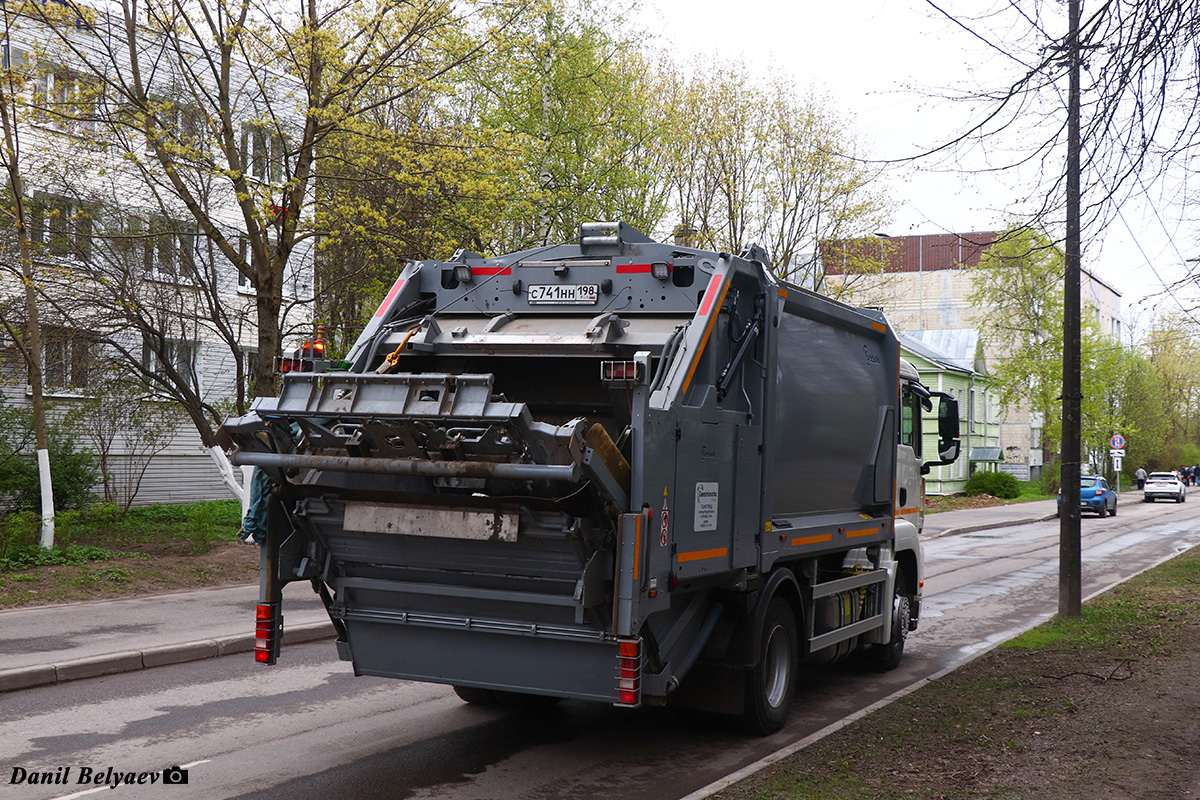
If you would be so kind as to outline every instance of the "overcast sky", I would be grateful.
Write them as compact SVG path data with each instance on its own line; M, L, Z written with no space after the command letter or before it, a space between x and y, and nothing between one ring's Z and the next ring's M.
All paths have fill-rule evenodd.
M855 120L855 127L875 158L905 158L952 137L979 108L936 97L939 86L991 85L993 89L1004 76L1004 58L940 15L924 0L791 0L645 0L641 23L660 37L681 62L708 53L744 61L761 73L769 70L786 72L801 86L813 83L827 87ZM1142 308L1173 305L1170 296L1145 299L1183 271L1182 259L1200 256L1194 228L1180 223L1180 212L1167 197L1156 195L1151 202L1126 203L1101 239L1085 243L1084 266L1123 294L1127 326ZM1031 174L1004 176L932 171L929 166L895 171L891 193L898 203L889 235L993 230L1005 225L1005 209L1014 209L1032 194ZM981 165L978 156L962 167ZM953 8L953 0L938 5ZM972 11L985 5L974 2Z

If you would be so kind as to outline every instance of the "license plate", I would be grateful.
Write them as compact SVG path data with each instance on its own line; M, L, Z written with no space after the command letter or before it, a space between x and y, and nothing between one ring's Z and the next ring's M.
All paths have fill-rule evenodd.
M597 284L556 284L554 285L530 285L528 291L528 303L535 304L595 305L598 301L599 289Z

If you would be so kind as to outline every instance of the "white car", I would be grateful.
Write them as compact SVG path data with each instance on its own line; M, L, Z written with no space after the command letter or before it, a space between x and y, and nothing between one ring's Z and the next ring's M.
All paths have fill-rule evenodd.
M1186 487L1175 473L1168 472L1155 472L1149 474L1144 487L1143 502L1152 502L1160 498L1173 500L1178 503L1186 502Z

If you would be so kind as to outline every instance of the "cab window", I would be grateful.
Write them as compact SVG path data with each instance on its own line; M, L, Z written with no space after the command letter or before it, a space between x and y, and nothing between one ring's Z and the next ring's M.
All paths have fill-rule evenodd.
M920 424L921 414L921 402L919 397L906 389L901 396L901 411L900 444L912 447L916 455L921 455L922 450L921 445L922 441Z

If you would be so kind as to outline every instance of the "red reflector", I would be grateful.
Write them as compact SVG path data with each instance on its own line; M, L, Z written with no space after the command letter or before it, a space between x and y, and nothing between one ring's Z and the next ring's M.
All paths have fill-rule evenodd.
M256 606L256 620L270 620L272 617L272 606L260 604Z
M634 640L619 641L619 655L623 658L632 658L636 659L639 655L639 642Z

